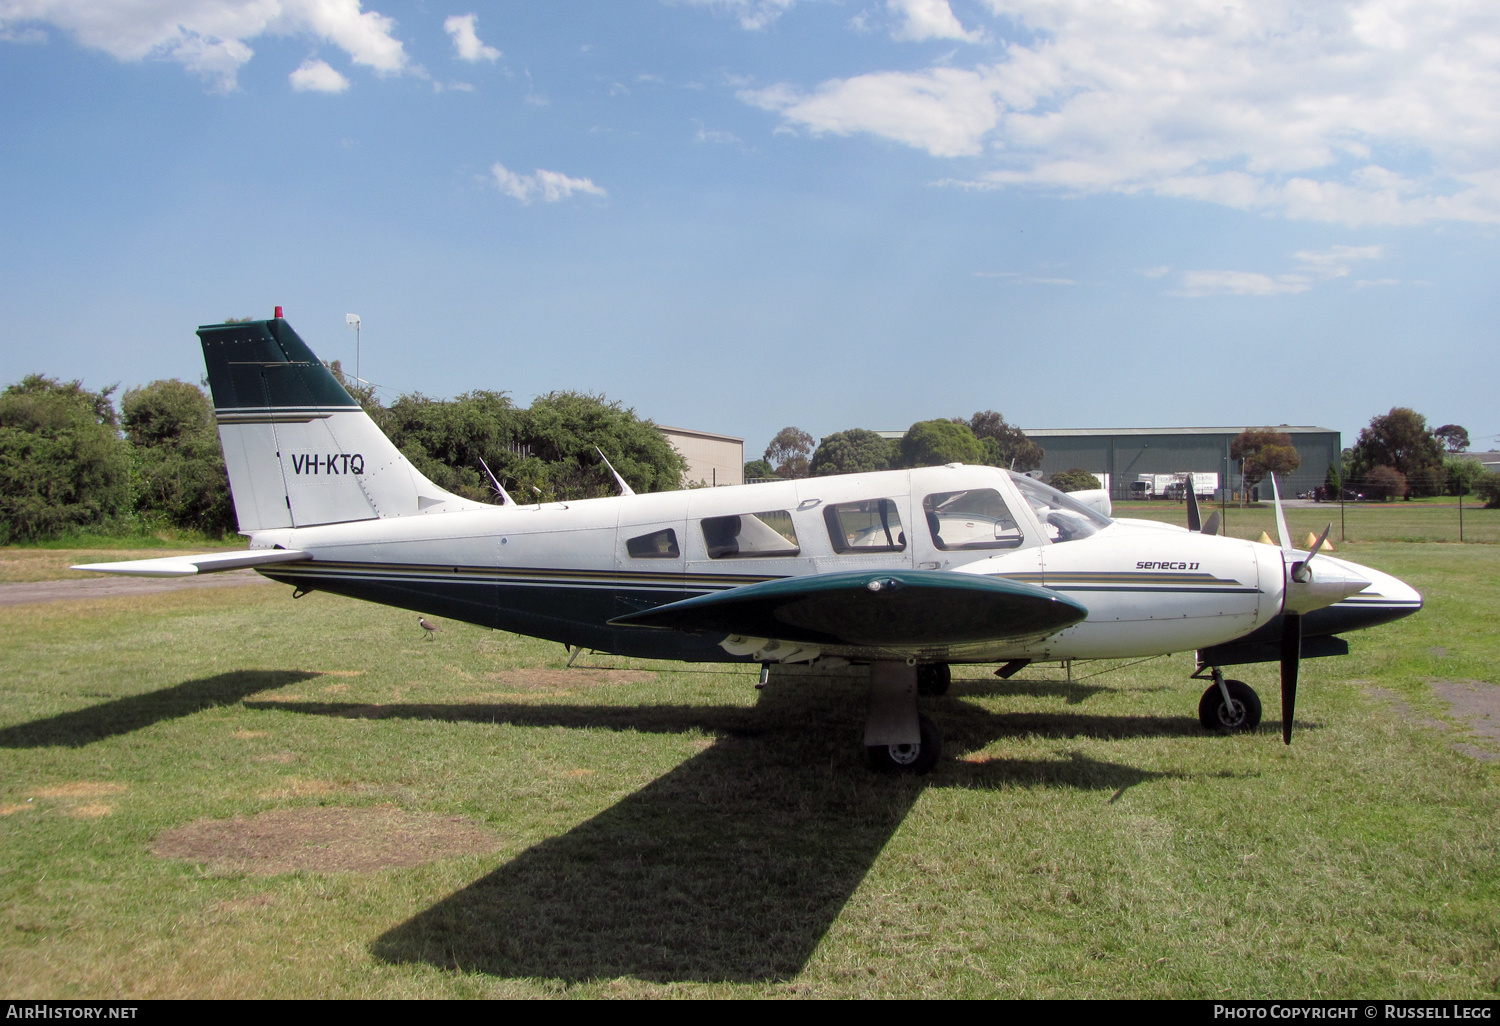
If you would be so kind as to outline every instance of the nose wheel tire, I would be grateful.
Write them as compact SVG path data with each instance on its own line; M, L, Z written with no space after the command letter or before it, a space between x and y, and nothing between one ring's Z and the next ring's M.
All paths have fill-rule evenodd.
M921 664L917 669L917 690L919 695L928 696L941 696L948 692L951 682L951 670L949 664L945 663Z
M1260 698L1254 689L1240 680L1225 680L1224 687L1229 693L1230 705L1226 706L1222 692L1218 684L1213 684L1204 692L1199 705L1200 722L1204 729L1215 732L1250 732L1257 728L1261 720L1262 710Z
M919 775L928 773L938 761L941 753L941 738L936 726L925 716L919 716L920 740L918 744L867 746L866 750L870 767L877 772L915 774Z

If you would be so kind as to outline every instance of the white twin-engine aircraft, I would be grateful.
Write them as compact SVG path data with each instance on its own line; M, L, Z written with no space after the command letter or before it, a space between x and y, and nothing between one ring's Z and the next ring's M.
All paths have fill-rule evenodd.
M1197 677L1213 679L1199 706L1207 729L1250 730L1261 720L1257 694L1219 669L1236 663L1281 661L1283 737L1290 741L1299 658L1348 653L1337 634L1403 617L1421 608L1422 596L1392 576L1320 553L1292 549L1277 500L1281 548L1216 535L1217 517L1199 531L1195 498L1188 529L1112 518L1105 492L1065 494L1024 476L987 466L946 466L638 495L623 482L617 497L519 505L496 483L500 506L471 501L438 488L409 463L294 332L279 310L271 320L199 328L240 530L251 538L248 552L86 565L76 569L151 576L181 576L247 567L299 589L327 591L617 655L699 662L744 662L785 663L870 666L865 746L875 768L926 772L941 749L937 730L918 710L918 695L945 692L951 663L1000 663L1002 679L1033 663L1198 652Z

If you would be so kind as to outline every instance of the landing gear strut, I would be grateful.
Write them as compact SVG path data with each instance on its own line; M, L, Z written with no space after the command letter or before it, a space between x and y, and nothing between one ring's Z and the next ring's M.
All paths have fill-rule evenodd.
M1241 681L1224 679L1221 669L1215 666L1212 670L1213 683L1204 693L1199 704L1200 723L1206 730L1218 732L1252 732L1260 723L1262 711L1260 698L1253 688Z
M933 768L941 753L941 738L934 724L918 713L917 704L921 675L918 667L895 661L878 661L870 665L869 700L865 733L865 748L871 768L877 771L925 774Z

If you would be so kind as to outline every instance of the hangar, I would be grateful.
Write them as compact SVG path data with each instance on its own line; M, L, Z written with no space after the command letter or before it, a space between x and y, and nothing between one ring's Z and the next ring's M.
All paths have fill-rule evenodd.
M1248 427L1168 427L1160 428L1088 429L1024 429L1024 433L1046 451L1040 470L1047 475L1078 467L1106 480L1113 500L1130 497L1130 484L1141 474L1169 474L1181 472L1211 472L1219 474L1220 498L1229 499L1239 484L1240 466L1229 457L1230 443ZM1301 458L1301 466L1281 483L1282 493L1289 496L1314 490L1324 483L1330 465L1339 465L1342 449L1340 432L1322 427L1280 425L1268 429L1289 435Z

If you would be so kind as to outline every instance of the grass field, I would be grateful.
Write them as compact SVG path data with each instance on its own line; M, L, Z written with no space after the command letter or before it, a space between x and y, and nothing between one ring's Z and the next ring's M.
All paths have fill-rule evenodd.
M567 671L562 647L454 624L425 641L413 615L315 593L294 602L283 587L237 588L0 608L0 990L12 997L651 995L813 996L1490 997L1500 994L1500 762L1477 759L1430 685L1439 681L1499 682L1500 547L1376 542L1340 546L1341 555L1399 574L1428 596L1422 614L1351 637L1351 657L1306 661L1294 745L1280 744L1274 665L1241 668L1267 701L1267 725L1255 736L1202 735L1187 654L1078 680L998 680L975 667L927 709L946 734L945 760L921 781L876 777L862 767L863 691L847 679L779 681L756 692L753 671L586 657Z

